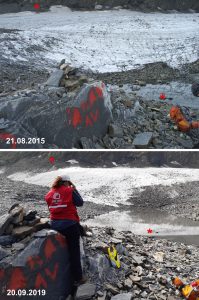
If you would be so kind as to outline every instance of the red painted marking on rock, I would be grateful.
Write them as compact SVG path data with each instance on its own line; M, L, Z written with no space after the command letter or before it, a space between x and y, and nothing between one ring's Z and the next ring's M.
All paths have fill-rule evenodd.
M75 126L75 128L82 123L81 113L80 112L78 108L74 108L73 113L73 120L72 124L74 128Z
M44 253L47 260L51 258L54 252L56 252L56 248L51 239L48 239L46 242L44 249Z
M38 289L41 287L46 288L47 288L47 283L45 279L44 279L40 273L38 273L36 277L35 284L35 288Z
M89 102L92 107L95 102L96 102L97 98L94 92L94 88L93 90L92 88L89 94Z
M149 234L152 234L153 230L149 228L147 231Z
M88 117L90 116L86 116L86 122L85 120L86 126L86 127L90 126L94 125L93 124L90 118Z
M81 103L81 108L84 113L86 111L89 110L90 106L90 103L88 101L84 101L86 102Z
M98 96L101 98L103 97L103 92L101 88L97 87L96 86L95 91L96 91Z
M95 112L94 114L94 112L90 112L90 115L93 121L96 122L98 119L99 115L99 111L98 108Z
M100 114L100 112L98 108L97 110L95 104L101 100L103 99L103 91L101 87L94 87L90 89L90 90L87 97L87 100L81 103L80 108L75 107L71 108L66 108L66 112L68 115L68 123L69 127L71 125L75 128L76 128L81 125L81 126L86 127L92 126L98 121Z
M58 263L56 263L53 271L50 271L50 270L46 268L45 271L46 275L52 279L54 281L56 279L59 267Z
M60 234L57 234L55 237L55 238L59 243L61 247L66 247L67 243L66 238Z
M27 281L25 276L24 275L23 271L19 268L15 268L12 272L11 274L11 278L8 285L8 289L14 290L21 289L25 288L27 285Z
M0 272L0 280L3 279L5 272L6 271L1 269Z
M28 264L30 269L32 270L36 269L39 264L40 268L43 264L43 260L38 256L33 256L35 257L30 256L29 258L28 256L27 263Z
M8 139L14 139L14 143L11 144L11 148L14 149L16 149L16 137L14 135L7 133L0 133L0 139L1 139L5 141Z

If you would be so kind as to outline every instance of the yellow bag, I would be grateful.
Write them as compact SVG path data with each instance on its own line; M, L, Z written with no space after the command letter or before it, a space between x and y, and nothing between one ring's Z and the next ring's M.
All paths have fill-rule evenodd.
M111 262L112 266L119 268L121 267L120 261L118 255L118 253L115 247L113 246L112 246L108 248L108 252L109 258Z
M187 285L183 287L182 290L182 295L187 299L189 299L189 297L192 291L193 291L193 287L189 285Z

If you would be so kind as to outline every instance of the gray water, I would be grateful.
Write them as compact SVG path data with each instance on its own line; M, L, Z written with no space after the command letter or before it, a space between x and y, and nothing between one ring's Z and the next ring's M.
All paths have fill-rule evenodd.
M103 227L112 227L118 231L130 231L135 234L140 235L152 236L157 238L162 237L176 241L180 241L188 244L192 244L199 245L199 223L191 220L180 217L174 216L165 212L163 212L156 210L141 209L143 210L132 210L120 212L121 211L116 211L104 214L96 217L85 222L87 225ZM152 233L148 233L147 229L152 229Z

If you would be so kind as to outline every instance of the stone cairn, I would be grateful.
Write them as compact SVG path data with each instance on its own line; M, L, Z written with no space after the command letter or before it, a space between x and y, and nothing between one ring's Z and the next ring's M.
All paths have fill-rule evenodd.
M86 75L81 73L79 69L72 67L66 63L65 64L65 60L62 60L59 65L59 66L50 76L46 83L47 86L61 87L65 88L66 92L71 92L75 91L79 89L86 83L92 83L94 80Z
M27 210L19 204L14 204L9 210L9 211L0 217L0 246L13 246L17 250L21 250L26 247L23 242L29 242L32 234L42 229L50 228L49 222L49 218L42 218L37 215L37 211L31 210Z

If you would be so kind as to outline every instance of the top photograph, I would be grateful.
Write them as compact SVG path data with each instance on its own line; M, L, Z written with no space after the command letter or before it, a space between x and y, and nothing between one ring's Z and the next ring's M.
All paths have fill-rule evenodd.
M0 149L195 149L199 149L199 0L53 0L0 0Z

